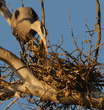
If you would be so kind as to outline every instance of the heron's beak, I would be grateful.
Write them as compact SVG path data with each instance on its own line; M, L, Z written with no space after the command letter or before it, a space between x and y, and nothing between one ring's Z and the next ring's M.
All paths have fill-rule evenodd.
M47 55L48 53L47 45L46 41L46 37L45 28L43 27L41 22L40 21L36 21L32 24L31 25L31 29L35 30L40 36L42 41L43 41L44 46L46 50Z

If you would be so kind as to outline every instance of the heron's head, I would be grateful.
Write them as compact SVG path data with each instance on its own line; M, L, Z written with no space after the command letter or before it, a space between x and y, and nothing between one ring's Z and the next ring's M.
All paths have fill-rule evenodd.
M28 25L29 25L39 19L37 13L30 7L20 7L17 9L16 10L13 14L11 20L11 25L12 29L16 27L14 26L18 26L17 25L22 23L23 24L24 23Z
M32 8L28 7L21 7L17 9L13 14L11 20L11 25L13 33L16 37L18 39L21 41L23 41L24 39L25 42L32 38L30 38L27 36L25 35L30 34L34 36L35 36L35 35L37 32L40 36L42 41L43 41L45 48L46 46L46 41L45 36L46 32L45 34L45 29L41 22L37 19L39 19L37 14L36 13Z

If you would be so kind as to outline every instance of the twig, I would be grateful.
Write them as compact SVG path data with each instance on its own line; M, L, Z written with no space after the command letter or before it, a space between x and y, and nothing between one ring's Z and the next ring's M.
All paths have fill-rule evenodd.
M44 7L44 0L41 0L42 10L42 25L45 26L45 20Z
M57 47L59 40L58 40L57 44L55 44L56 48L54 51L54 54L58 49L60 46L61 48L61 46L63 42L63 35L60 36L62 36L62 40L59 46L58 45Z
M91 106L91 110L93 110L93 105L91 99L89 90L86 84L87 89L87 93L89 100Z
M17 99L18 101L19 97L16 97L5 109L3 110L7 110L12 104L16 102Z
M23 0L21 0L22 7L24 7Z
M13 14L13 10L10 4L11 3L8 3L10 8Z
M100 15L101 17L100 8L99 0L94 0L96 1L97 9L97 14L98 22L96 24L98 29L98 33L97 46L96 44L97 49L95 53L95 61L97 61L98 53L99 49L98 45L100 44L101 38L101 24L100 23L101 19Z
M51 50L52 53L53 51L49 38L48 29L46 24L46 30L48 38L48 40Z
M73 31L70 20L70 11L68 9L69 15L69 23L72 34L72 36L73 40L78 52L79 52L80 56L80 59L83 63L82 57L81 59L82 52L79 48L76 41L75 40L73 33ZM78 61L79 63L79 58Z
M68 9L69 15L69 23L72 34L73 40L75 44L75 47L76 45L78 52L80 50L77 45L77 41L76 43L73 33L73 31L70 20L70 11Z

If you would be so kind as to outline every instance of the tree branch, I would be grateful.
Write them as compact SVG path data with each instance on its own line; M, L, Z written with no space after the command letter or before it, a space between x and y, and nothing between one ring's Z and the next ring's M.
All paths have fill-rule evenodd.
M100 24L101 19L100 6L99 0L94 0L96 1L97 9L97 14L98 22L95 24L97 24L98 32L97 30L98 34L97 44L96 47L97 49L95 53L95 61L97 61L98 53L99 49L98 45L100 44L101 38L101 22Z
M31 70L27 67L23 63L19 58L12 53L6 50L1 47L0 48L0 60L4 61L5 62L11 66L11 67L22 80L24 83L24 85L18 85L12 86L12 89L16 90L20 92L24 92L29 94L29 93L38 97L41 97L42 99L52 101L57 103L70 104L78 105L78 103L80 99L80 98L79 94L74 91L71 91L71 95L70 95L66 97L64 97L66 96L62 94L67 92L64 90L60 92L61 91L56 91L56 90L52 88L48 85L42 81L40 81L33 75ZM102 99L102 95L101 97L100 92L97 92L89 94L91 95L91 99L92 101L93 107L96 107L99 103L99 99ZM89 99L86 92L83 98L83 106L85 106L89 108L90 106L90 105ZM96 94L98 95L95 95Z
M41 0L42 10L42 24L45 28L45 21L44 8L44 0Z
M11 19L12 15L6 6L5 0L0 0L0 12L2 15L6 20L11 27Z

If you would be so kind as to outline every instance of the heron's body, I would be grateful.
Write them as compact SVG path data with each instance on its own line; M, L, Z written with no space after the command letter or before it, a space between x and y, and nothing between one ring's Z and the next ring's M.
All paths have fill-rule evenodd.
M40 36L46 50L47 55L48 54L48 50L47 48L45 35L46 33L45 34L45 29L43 25L42 27L42 23L39 21L38 20L38 16L34 10L32 8L28 7L21 7L17 9L12 16L11 21L11 25L14 36L16 37L19 42L23 42L24 44L34 37L37 32Z

